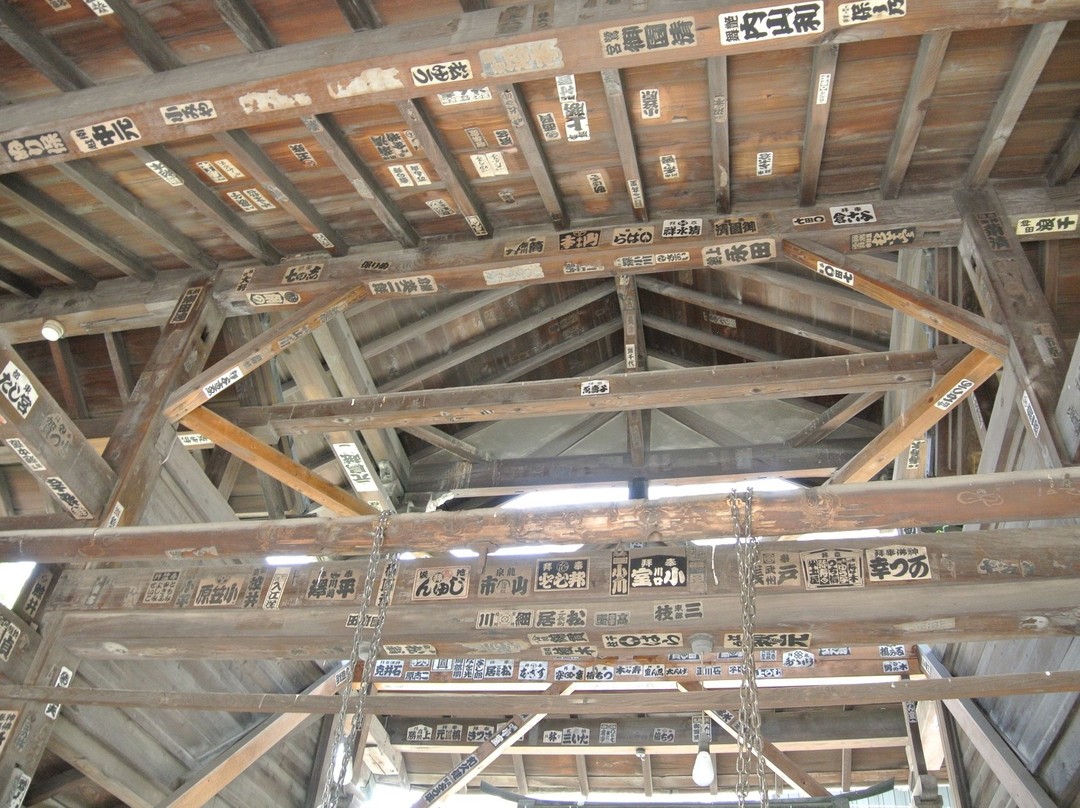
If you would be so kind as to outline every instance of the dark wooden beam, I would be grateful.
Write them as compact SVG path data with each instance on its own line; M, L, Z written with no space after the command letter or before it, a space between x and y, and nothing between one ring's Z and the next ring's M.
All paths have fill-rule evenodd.
M165 218L132 194L90 160L76 160L56 166L62 174L77 184L116 214L147 234L194 269L213 273L217 263L192 240L174 228Z
M245 130L236 129L215 134L218 143L232 154L245 170L268 190L274 199L305 231L309 233L320 247L335 255L348 254L349 246L328 221L260 147Z
M97 282L85 271L14 229L0 223L0 248L8 251L62 282L84 289L93 289Z
M103 335L114 376L116 380L118 393L122 405L126 405L135 385L135 381L132 374L131 363L122 332L105 332Z
M752 362L775 362L784 361L785 357L770 351L732 339L714 334L697 327L677 323L656 315L644 314L641 319L643 325L661 332L712 348L723 353Z
M3 267L0 267L0 287L15 296L30 299L38 297L42 291L40 286Z
M571 221L553 175L549 161L542 145L526 100L518 85L506 82L495 87L516 137L518 147L528 166L552 225L557 231L569 227Z
M0 194L47 223L65 237L73 241L99 258L129 276L143 280L152 280L157 272L140 257L107 235L88 224L82 219L60 205L21 176L8 175L0 178Z
M883 199L895 199L898 195L908 168L940 71L951 36L950 32L930 32L921 37L916 62L882 175L881 194Z
M833 94L839 45L830 44L817 46L814 51L810 80L808 105L806 114L801 161L799 188L799 204L805 206L813 205L816 200L822 157Z
M710 133L715 205L716 212L723 214L729 213L731 209L731 181L729 119L729 104L727 58L724 54L707 58L708 94L710 121Z
M204 281L192 285L183 292L145 367L138 383L103 454L104 459L117 473L117 481L102 515L103 524L134 525L144 521L164 461L157 448L158 439L167 422L162 410L164 402L174 389L204 365L215 342L224 317L211 295L212 281Z
M624 357L625 373L639 373L648 369L648 356L644 336L644 329L635 277L621 274L616 280L616 289L623 327ZM627 445L633 467L645 467L649 446L651 414L649 410L632 409L626 411L627 427Z
M0 399L0 435L18 454L24 466L65 509L74 520L89 520L99 516L115 481L114 474L48 390L10 346L0 342L0 376L7 391ZM21 452L16 446L21 442Z
M402 430L438 448L442 449L467 461L475 463L490 463L496 460L493 455L465 441L456 438L439 429L429 426L412 426ZM415 483L411 476L410 481L410 489L415 490Z
M624 92L621 77L618 69L601 70L601 75L621 166L628 190L635 183L639 193L630 195L631 204L635 218L639 221L647 221L649 217L645 196L645 189L638 158L638 152L631 126L626 96Z
M359 157L345 133L331 114L325 114L304 119L315 139L368 205L393 238L403 247L412 248L419 244L419 235L399 207L390 197L371 169Z
M883 391L872 391L867 393L847 395L823 411L795 435L788 439L787 444L797 447L813 445L827 437L884 395Z
M1067 455L1052 414L1064 385L1069 360L1054 312L1050 308L1029 260L1009 224L998 196L991 191L968 191L957 193L957 203L964 218L964 227L959 252L979 302L987 317L1003 325L1009 339L1008 361L1018 377L1020 387L1016 404L1022 411L1043 463L1048 467L1059 466Z
M81 89L91 86L94 82L71 59L17 11L14 5L4 2L0 7L0 37L32 65L63 91L69 91Z
M49 342L50 352L57 372L58 380L67 410L71 417L77 419L84 419L88 417L88 413L85 398L78 375L78 369L68 339Z
M243 221L237 212L231 208L190 169L186 162L175 157L163 146L150 146L145 148L135 147L131 151L139 160L147 164L159 163L178 177L182 183L173 190L209 219L211 223L251 255L265 264L275 264L282 259L282 254L266 239Z
M1033 25L1014 64L1008 80L1000 93L986 128L969 165L965 180L966 186L979 189L985 185L1001 153L1004 149L1046 63L1050 57L1066 24L1065 20L1044 22Z
M670 406L691 406L696 403L816 396L878 389L927 382L932 373L944 373L967 352L962 346L941 346L933 351L914 353L881 353L704 367L700 368L611 375L607 379L608 393L582 395L582 386L596 379L577 378L425 391L423 398L409 392L281 405L259 409L246 408L234 414L247 426L270 424L281 434L301 434L339 429L455 423ZM182 387L167 411L176 418L203 398L201 387L188 397Z
M477 238L489 238L493 233L493 228L481 203L464 171L442 136L423 100L412 98L398 102L397 107L402 117L409 125L439 177L443 180L447 190L457 208L457 213L464 217L473 236Z
M213 0L214 6L218 13L240 41L248 50L253 52L275 48L279 45L277 38L269 28L249 0Z
M380 28L381 22L376 11L367 0L336 0L339 8L354 31Z
M1069 181L1080 164L1080 118L1073 125L1065 141L1054 157L1048 172L1048 182L1052 185L1061 185Z

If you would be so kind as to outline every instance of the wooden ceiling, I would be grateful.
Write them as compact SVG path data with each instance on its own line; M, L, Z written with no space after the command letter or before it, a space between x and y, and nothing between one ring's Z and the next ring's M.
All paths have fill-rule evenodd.
M1080 1L898 0L764 4L683 0L307 0L16 0L0 4L0 506L0 559L41 563L0 627L0 720L0 801L29 776L27 806L321 806L341 659L349 658L377 516L385 512L386 551L429 554L375 570L388 606L360 781L411 784L420 806L484 780L523 792L717 793L733 788L735 755L722 726L739 620L737 569L731 551L687 544L735 532L726 496L643 503L650 485L789 478L796 491L754 494L753 529L766 541L826 530L906 529L912 537L843 540L858 585L814 592L808 554L837 550L838 539L783 547L794 586L761 574L758 629L788 650L762 649L758 665L796 682L764 712L766 755L779 780L810 794L910 776L929 807L935 778L949 781L956 807L1080 805L1076 576L1074 473L1080 436L1080 178ZM617 484L630 487L630 504L498 510L516 493ZM553 554L523 560L487 555L509 544L577 544L581 587L540 583ZM694 787L692 718L709 709L718 774L711 788ZM676 592L616 591L616 578L660 559L675 571ZM909 541L927 572L886 581L861 566ZM921 705L913 725L889 691L871 691L854 677L921 669L931 679L892 684ZM281 694L300 694L309 713L263 718ZM263 557L299 551L321 560L289 572ZM631 691L618 698L563 691L612 681ZM511 719L520 731L500 750L484 739ZM70 695L50 691L63 667L75 673ZM709 634L713 649L690 659L692 634ZM42 339L46 319L61 324L62 340ZM65 704L54 721L42 713L50 697Z

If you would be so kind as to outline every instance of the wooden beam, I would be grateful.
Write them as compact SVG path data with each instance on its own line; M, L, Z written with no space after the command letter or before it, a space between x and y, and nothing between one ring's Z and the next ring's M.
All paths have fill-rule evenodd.
M648 368L648 354L644 337L644 328L635 277L621 274L616 280L616 289L623 326L624 360L625 373L643 373ZM650 410L633 409L626 411L627 427L627 445L633 467L645 467L649 448L650 426Z
M31 299L39 296L42 292L42 288L36 284L21 276L1 266L0 267L0 287L15 296Z
M1028 770L998 730L974 701L975 695L965 697L958 695L944 698L943 703L964 733L986 763L995 778L1002 785L1019 808L1056 808L1057 804ZM928 677L928 683L943 684L957 681L929 647L923 645L920 649L923 670ZM1025 675L1033 679L1040 679L1052 673L1040 672Z
M835 357L825 357L613 375L601 380L607 382L607 392L600 395L582 395L582 385L597 380L584 377L426 391L422 399L410 392L250 408L235 413L245 427L270 424L281 434L302 434L331 430L470 422L673 406L690 406L701 403L816 396L886 388L928 382L932 373L946 372L966 352L962 346L942 346L932 351L912 353L877 353ZM182 387L167 412L174 418L204 393L201 386L190 395ZM203 374L217 379L216 365L213 374ZM266 342L275 340L271 331Z
M282 169L277 166L245 130L233 129L214 135L219 144L233 155L247 173L264 186L279 205L324 249L335 255L345 255L349 250L349 245L330 223L300 191Z
M1056 186L1061 185L1069 181L1080 164L1080 117L1074 123L1062 146L1055 155L1051 164L1047 177L1049 184Z
M251 371L268 361L294 342L323 325L330 316L343 312L366 296L364 288L352 288L346 291L326 294L293 315L284 319L247 344L232 352L223 359L179 388L170 399L164 413L174 422L193 409L203 404Z
M249 0L213 0L214 8L244 46L251 52L276 48L280 43Z
M154 808L201 808L274 746L292 732L306 724L315 715L292 712L287 712L274 718L268 719L248 732L240 739L188 777L181 787L156 804ZM342 671L337 670L325 675L303 691L303 695L331 695L339 691L344 680L340 675Z
M738 690L729 688L688 694L674 691L643 691L628 699L625 693L590 692L559 696L524 694L461 693L442 694L377 692L367 697L366 704L376 714L427 717L444 714L467 714L482 717L502 717L513 713L514 705L554 716L602 716L641 713L682 713L713 709L738 709ZM1035 676L1028 674L978 675L948 679L839 684L827 688L814 685L767 688L758 693L761 709L798 709L870 704L892 704L907 700L967 699L1080 691L1080 671L1048 671ZM59 691L52 687L0 685L0 698L38 703L55 702L81 705L265 713L300 712L334 714L340 707L340 699L330 696L306 696L266 693L143 691L75 688Z
M473 236L477 238L489 238L493 233L493 228L479 199L474 192L468 177L445 141L433 118L421 99L411 98L398 102L397 107L402 117L409 125L439 177L443 182L459 213L464 218Z
M681 324L656 315L644 314L641 319L643 325L661 332L705 346L726 354L755 363L773 363L785 361L785 357L770 351L753 346L742 342L717 335L698 327Z
M87 782L88 778L81 772L74 768L70 768L43 780L37 778L28 791L24 802L25 806L34 806L45 802L54 797L62 795L65 791L76 788Z
M368 0L336 0L337 4L351 27L355 31L378 28L382 25L377 13Z
M131 364L122 332L106 332L103 334L113 373L116 380L118 393L122 405L126 405L129 399L135 383L132 373Z
M1080 498L1072 494L1080 469L1073 467L1061 470L1018 472L913 480L829 485L826 500L816 488L789 492L755 492L754 530L761 538L812 532L1068 519L1080 517ZM639 501L606 506L579 506L524 512L494 509L469 512L398 513L386 528L386 550L444 552L461 545L462 535L468 533L470 543L489 542L497 546L520 544L596 544L642 541L689 541L733 534L725 495L696 498L692 508L682 500ZM245 557L256 546L261 554L360 555L368 550L375 518L366 517L353 520L297 520L129 528L8 529L0 533L0 561L38 561L44 563L76 563L101 556L107 546L110 560L160 560L167 551L211 546L223 558ZM1028 534L1018 535L1012 539L1022 547Z
M41 382L11 347L0 340L0 386L5 394L0 397L0 435L18 454L24 466L65 509L74 520L93 520L100 515L115 481L115 475Z
M1007 343L1000 331L993 323L892 278L856 256L844 255L821 245L803 241L784 241L784 254L801 265L822 274L828 273L838 282L909 315L919 321L1003 360L1007 351Z
M770 328L803 337L816 343L854 353L858 353L885 350L887 345L845 333L783 313L723 298L644 275L636 277L637 287L677 300L703 308L764 325Z
M727 58L724 54L706 59L710 126L711 155L713 164L713 174L715 209L717 213L725 214L731 211L731 182L729 120L729 104Z
M125 274L141 280L152 280L157 273L147 262L111 237L91 226L84 220L62 206L23 177L15 175L0 176L0 195L41 219L67 238Z
M884 168L881 181L881 194L883 199L895 199L898 195L909 166L940 71L951 35L948 31L927 33L921 37L915 65Z
M518 794L527 794L529 790L527 774L525 769L523 757L518 754L511 755L513 764Z
M110 210L163 245L166 249L194 269L209 273L216 269L216 262L192 240L174 228L168 220L132 194L90 160L84 159L58 164L57 168L66 177L97 199Z
M969 395L1001 367L1001 359L973 349L965 358L947 372L922 396L895 421L888 426L830 478L830 483L857 482L869 480L909 447L912 441L922 436L957 404Z
M94 82L66 54L24 17L17 12L14 5L3 3L0 7L0 37L63 92L81 89L91 86Z
M837 44L818 45L814 49L801 159L799 189L799 205L812 206L816 202L818 182L833 93L839 48Z
M281 385L273 362L269 362L254 370L236 383L237 400L244 406L257 406L277 403L282 400ZM262 470L255 470L267 512L267 519L283 519L288 510L296 511L288 501L291 490ZM263 329L261 318L231 318L226 321L224 331L226 350L231 353L256 338ZM283 440L279 439L272 444L279 451L287 451L288 447L282 447Z
M377 513L376 509L351 494L332 484L268 446L209 410L200 407L185 414L182 419L185 424L206 436L235 455L283 483L325 506L338 515L353 515Z
M382 722L378 716L368 714L364 720L367 731L365 735L367 742L362 754L364 761L372 772L384 776L395 777L400 788L410 789L409 775L403 755L392 743Z
M104 459L117 473L116 485L111 492L102 515L103 522L114 526L139 524L145 518L164 461L158 451L157 442L167 422L162 410L165 401L179 385L205 364L223 322L223 314L211 297L212 281L205 280L188 287L179 297L173 312L144 368L138 384L126 406L103 454Z
M83 289L93 289L97 281L92 276L70 262L16 230L0 223L0 249L4 249L42 271L62 282Z
M553 227L558 230L570 227L571 221L553 175L549 161L538 136L533 119L524 95L515 83L497 84L495 88L504 107L516 137L518 149L524 158Z
M128 46L148 67L157 72L161 72L183 67L184 63L171 49L156 31L131 4L128 0L117 0L109 5L114 13L101 19L108 27L118 30Z
M644 466L634 466L625 453L553 456L530 456L522 458L481 459L466 457L466 449L454 452L469 462L415 464L409 482L409 492L452 493L459 496L488 496L519 493L551 487L622 483L635 476L654 481L698 482L716 479L755 480L767 470L771 476L800 478L828 476L850 459L863 445L862 439L818 443L802 450L782 444L770 445L725 445L713 448L651 451Z
M342 395L370 395L378 391L370 371L345 315L339 314L331 318L324 328L316 330L313 335L335 384ZM393 429L364 430L359 431L377 463L389 462L398 481L407 479L410 471L410 461L403 448L399 437Z
M820 413L801 430L786 441L790 446L798 447L814 445L830 435L884 395L880 390L859 394L848 394Z
M73 418L80 419L88 418L86 403L74 358L69 341L63 340L49 342L49 347L57 373L58 380L67 410Z
M590 788L587 770L586 756L577 753L574 757L577 775L579 791L584 797L588 797L590 792Z
M1043 464L1055 467L1063 462L1063 441L1051 416L1064 385L1068 360L1055 314L1051 310L1032 267L1006 218L1000 201L994 191L968 191L957 193L957 203L964 221L959 253L983 310L989 318L1002 324L1009 339L1008 363L1017 373L1020 390L1016 405L1020 407Z
M985 185L1019 118L1037 82L1042 71L1050 57L1066 24L1065 20L1037 23L1032 26L1015 61L1005 86L1000 93L996 104L970 163L965 178L965 185L972 188L980 188Z
M263 123L296 116L295 108L241 112L236 100L256 87L273 87L287 97L307 96L312 102L304 107L305 115L397 102L414 95L418 89L408 80L411 66L430 64L450 57L469 60L476 74L495 79L511 74L515 80L534 80L567 73L587 73L614 67L621 68L816 45L831 40L844 31L836 14L828 16L819 30L810 36L770 37L750 42L722 44L714 4L703 0L685 4L669 0L642 8L615 10L603 22L611 26L649 23L667 14L686 19L695 35L693 47L645 50L608 57L599 45L596 20L578 20L576 1L553 0L552 25L542 35L559 41L558 54L545 54L541 64L528 71L511 72L498 57L511 61L511 54L485 54L496 43L488 26L462 19L434 29L427 18L397 26L394 38L388 38L378 30L362 31L352 36L313 40L276 49L274 53L239 55L173 70L163 74L130 79L105 87L74 91L61 101L50 97L11 106L0 128L0 141L50 128L65 132L115 118L133 115L145 145L175 139L178 134L143 110L196 96L207 99L226 114L197 124L199 133L235 128L241 119ZM911 11L903 18L865 23L859 37L913 37L935 30L953 30L973 27L1031 24L1070 17L1080 9L1077 0L1063 0L1051 7L1001 8L995 0L972 0L964 5ZM374 70L388 79L364 95L335 98L325 88L362 75L364 70ZM38 158L35 164L75 158L75 153ZM533 32L521 32L513 44L532 41ZM16 164L5 162L0 171L15 171ZM507 39L499 39L496 46L510 44Z
M178 194L210 220L211 224L222 231L225 235L251 255L265 264L272 265L281 260L282 254L266 239L243 221L238 213L231 208L190 169L186 162L177 158L163 146L134 147L131 152L144 164L161 164L181 180L181 185L174 187L172 192Z
M628 191L636 185L637 193L630 193L630 201L635 218L639 221L647 221L649 217L645 196L645 189L638 158L638 152L631 126L626 95L625 95L619 69L608 69L600 71L621 167Z
M646 797L653 797L654 790L651 757L647 752L641 757L641 761L643 782L643 792Z
M358 155L348 137L331 113L302 118L317 142L323 148L342 174L348 179L361 198L365 200L375 215L386 228L391 237L403 247L413 248L419 245L419 235L399 207L390 197L374 173Z
M593 305L611 293L610 288L602 284L593 286L567 298L553 303L536 313L499 328L489 330L486 334L452 351L408 372L400 374L380 388L383 393L392 393L410 389L433 377L438 376L474 357L505 344L515 338L539 329L543 326L580 309Z
M434 427L424 426L412 426L402 430L436 447L444 450L467 461L474 462L490 463L495 462L495 457L490 453L462 440L456 438ZM410 489L416 491L416 485L410 477Z
M762 736L760 750L751 749L751 753L759 753L768 767L782 778L790 785L811 797L826 797L832 794L808 772L778 748L771 740ZM731 737L738 740L742 735L737 716L729 712L706 708L705 714ZM678 689L687 693L704 692L705 688L700 682L687 682L678 684Z
M445 803L446 799L463 788L500 756L508 750L546 716L545 712L529 715L517 714L497 731L495 736L482 742L467 759L469 765L460 765L439 780L413 804L413 808L432 808ZM566 695L572 692L575 686L574 682L550 685L545 694L555 698Z
M596 326L558 343L510 367L486 381L493 384L504 383L516 380L576 351L606 339L623 329L620 320L613 318L610 322ZM608 353L604 346L598 346L604 356Z

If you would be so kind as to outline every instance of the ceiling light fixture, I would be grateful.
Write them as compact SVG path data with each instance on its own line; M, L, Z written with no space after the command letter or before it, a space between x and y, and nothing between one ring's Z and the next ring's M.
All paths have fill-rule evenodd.
M41 326L41 334L44 339L54 342L59 340L64 336L65 330L61 323L53 319L46 319Z
M692 780L698 787L706 787L712 784L716 775L714 761L709 748L709 738L702 732L692 771Z

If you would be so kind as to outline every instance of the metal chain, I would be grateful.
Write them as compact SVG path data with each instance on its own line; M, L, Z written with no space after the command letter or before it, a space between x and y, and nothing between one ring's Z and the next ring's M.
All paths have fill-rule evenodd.
M356 695L352 697L352 685L360 659L360 654L363 632L374 594L376 571L382 558L381 549L392 511L386 510L380 513L374 532L361 603L361 610L354 633L350 658L346 668L348 680L342 689L341 703L337 717L337 733L334 744L329 753L325 779L327 784L322 808L338 808L345 789L347 765L344 758L339 758L339 753L351 754L358 738L363 718L363 703L371 684L375 659L379 645L389 597L382 598L378 604L378 614L374 625L367 662L364 666L362 681ZM345 730L351 700L355 705L353 709L354 718L347 736ZM391 565L396 565L396 560L389 559L385 575L392 575Z
M753 531L751 515L753 491L749 488L744 494L730 493L728 499L735 533L742 613L742 677L740 687L740 706L738 726L737 793L739 808L743 808L750 790L751 758L756 760L755 768L761 808L768 808L768 793L762 745L754 653L755 593L754 576L758 561L758 543Z

